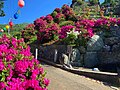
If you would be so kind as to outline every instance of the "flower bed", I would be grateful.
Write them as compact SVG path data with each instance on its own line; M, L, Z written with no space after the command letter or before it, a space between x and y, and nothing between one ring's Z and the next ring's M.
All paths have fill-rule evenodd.
M43 69L39 63L39 61L35 59L34 58L30 52L30 47L25 44L23 39L21 39L17 40L17 39L12 37L8 37L5 35L3 35L0 39L0 90L47 90L47 87L49 83L49 81L46 77L45 79L45 74L46 74Z

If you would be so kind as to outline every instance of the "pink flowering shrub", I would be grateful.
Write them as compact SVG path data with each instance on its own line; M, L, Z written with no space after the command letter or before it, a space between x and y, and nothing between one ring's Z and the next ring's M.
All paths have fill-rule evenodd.
M65 25L67 26L62 26L61 28L61 32L59 34L59 38L62 39L66 38L67 37L67 33L73 30L74 26L70 25Z
M21 35L23 39L24 37L24 41L27 43L29 43L34 42L32 41L36 39L36 30L33 28L35 27L34 24L29 24L24 28L25 29L21 31Z
M80 20L76 22L76 31L80 32L80 35L84 37L84 38L88 37L88 38L93 36L95 34L93 33L94 21L93 20L83 19L84 20Z
M49 81L46 77L45 79L45 73L43 69L39 63L39 61L35 59L34 58L30 52L30 47L25 44L23 39L21 39L17 40L17 39L12 37L10 38L9 38L5 35L3 35L0 39L0 90L47 90L47 86L49 85Z
M47 15L45 18L45 20L49 23L53 22L53 17L51 15Z
M64 21L68 21L66 20L72 21L76 21L77 19L77 17L74 12L73 9L68 6L69 5L64 4L61 8L57 8L53 11L51 15L53 16L54 20L54 22L59 24L60 23Z
M65 21L65 15L60 13L57 13L55 17L54 16L54 20L57 24L58 23Z
M75 14L72 8L71 9L68 5L64 4L61 9L62 13L63 14L64 14L66 18L64 19L69 20L76 21L76 19L77 19Z
M110 26L115 26L113 25L117 24L117 19L115 18L101 18L95 21L95 26L96 30L97 28L105 30L109 30L110 28Z
M44 17L46 18L40 18L34 21L35 28L37 31L37 39L41 44L47 42L52 41L50 40L55 40L57 37L60 31L60 28L58 24L56 23L52 23L48 22L48 16ZM51 17L49 14L49 21L53 19Z
M74 41L82 42L81 43L85 42L84 44L95 34L97 34L106 33L106 37L110 30L111 26L115 26L116 25L120 26L120 19L112 18L113 17L105 18L104 17L97 19L85 19L84 17L75 15L74 11L68 5L64 4L61 8L57 8L50 14L46 16L41 17L35 20L34 23L35 27L34 27L37 32L37 40L40 41L41 44L48 42L52 40L59 40L65 39L69 37L70 39L67 39L69 43L71 40L71 37L76 39L76 36L74 36L74 33L78 32L77 37L78 39ZM72 30L74 31L76 31L71 34L70 34ZM81 40L78 40L79 39Z
M120 17L117 21L117 25L120 26Z

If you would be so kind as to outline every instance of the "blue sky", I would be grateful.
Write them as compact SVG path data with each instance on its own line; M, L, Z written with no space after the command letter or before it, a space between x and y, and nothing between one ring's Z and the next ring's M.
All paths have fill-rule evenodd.
M23 0L25 1L25 5L22 9L21 7L19 17L20 18L13 20L13 23L25 23L23 22L31 23L38 18L42 16L44 16L51 13L57 6L58 8L62 7L63 4L68 4L70 5L72 0ZM18 10L19 6L18 5L18 0L7 0L6 2L5 0L4 9L6 16L4 17L0 17L0 24L7 24L10 18L13 17L14 13ZM100 2L102 2L105 0L100 0Z

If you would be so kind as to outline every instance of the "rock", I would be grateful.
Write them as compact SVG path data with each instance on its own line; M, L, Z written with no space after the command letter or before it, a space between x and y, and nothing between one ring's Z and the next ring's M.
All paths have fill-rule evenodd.
M67 51L67 46L65 45L48 45L44 46L39 46L39 53L41 54L37 55L41 58L47 59L48 60L54 62L55 50L59 51L57 52L56 63L59 63L59 59L62 55L62 53L66 53Z
M120 41L119 38L120 37L108 37L110 38L105 38L104 43L105 41L105 44L110 46L116 44Z
M96 36L97 35L103 38L104 36L104 32L102 31L98 31L100 32L96 32Z
M97 52L87 52L84 57L84 63L85 67L90 68L97 66L99 63L99 61L97 57Z
M118 68L117 66L117 71L119 78L120 76L120 66Z
M100 36L96 35L95 35L88 41L87 46L87 51L95 51L95 52L100 50L104 45L103 40Z
M111 26L110 29L111 35L116 37L120 37L120 27L118 26Z
M120 63L120 52L98 52L98 57L101 65L104 64L111 64Z
M113 45L112 50L112 52L120 52L120 45L118 43L117 45Z
M76 48L75 47L72 51L72 53L70 57L71 58L71 62L72 66L82 66L81 55L78 49Z
M99 69L97 68L93 68L92 71L99 71Z
M62 59L63 63L64 64L69 64L69 58L66 54L62 54L63 61Z
M86 50L86 48L82 46L78 47L79 51L81 54L85 54Z
M111 47L107 45L105 45L101 51L108 52L110 51Z
M60 64L62 64L64 68L72 68L71 63L70 65L70 61L68 55L64 54L63 53L60 60Z

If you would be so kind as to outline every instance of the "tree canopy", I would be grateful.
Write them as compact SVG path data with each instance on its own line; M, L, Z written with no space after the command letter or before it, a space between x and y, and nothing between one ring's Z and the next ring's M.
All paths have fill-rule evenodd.
M89 0L90 4L91 4L95 5L99 3L99 0Z
M4 2L0 1L0 17L6 16L5 15L5 14L2 8L4 7Z

